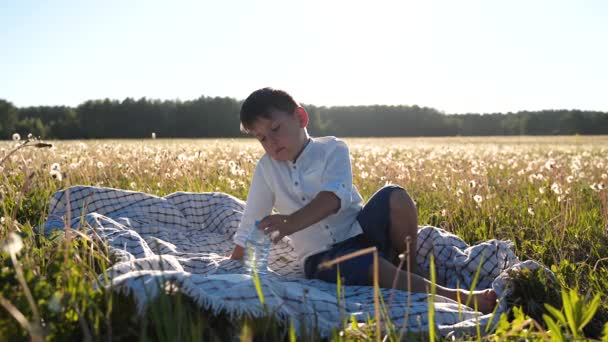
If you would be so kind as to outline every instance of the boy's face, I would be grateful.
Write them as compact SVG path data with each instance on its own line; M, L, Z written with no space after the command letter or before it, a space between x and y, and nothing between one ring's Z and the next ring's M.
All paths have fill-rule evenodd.
M292 115L282 110L272 110L269 119L259 117L254 123L250 131L262 145L266 153L275 160L282 161L294 160L306 142L308 137L304 128L305 128L308 122L308 116L306 112L302 107L298 107Z

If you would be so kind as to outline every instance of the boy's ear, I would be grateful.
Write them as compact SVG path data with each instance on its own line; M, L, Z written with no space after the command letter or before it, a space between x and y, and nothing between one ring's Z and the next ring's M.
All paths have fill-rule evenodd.
M303 107L297 107L295 111L295 113L297 117L301 128L303 128L307 127L309 121L309 117L307 112L306 111Z

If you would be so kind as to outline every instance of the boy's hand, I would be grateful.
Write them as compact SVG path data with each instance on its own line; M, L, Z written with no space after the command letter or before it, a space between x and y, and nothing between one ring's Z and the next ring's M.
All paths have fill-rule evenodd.
M239 245L236 245L231 255L230 254L230 259L237 260L242 260L244 256L244 253L245 249Z
M282 239L282 238L298 231L297 227L291 221L287 215L271 215L266 217L259 223L258 228L264 230L264 234L271 234L276 231L279 234L269 235L273 243L276 243Z

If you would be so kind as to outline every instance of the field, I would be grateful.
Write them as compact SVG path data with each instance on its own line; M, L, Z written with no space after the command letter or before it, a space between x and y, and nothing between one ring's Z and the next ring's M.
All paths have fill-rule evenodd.
M288 340L290 332L271 322L230 321L225 317L212 317L178 296L163 299L149 310L147 319L138 319L129 298L91 288L91 282L110 262L103 253L103 247L84 239L48 239L34 234L32 228L44 220L48 198L54 192L70 185L81 184L130 189L162 196L177 191L209 192L222 191L244 199L256 161L263 151L252 139L200 140L149 140L76 141L52 141L52 148L36 148L33 141L23 146L24 141L0 142L0 160L16 147L21 148L0 163L0 241L5 240L0 258L0 336L21 339L29 334L70 340L142 337L161 340L181 336L185 339L226 340L254 334L260 339ZM573 289L578 293L580 314L569 315L566 307L564 321L554 318L554 327L538 316L534 322L521 314L512 315L510 324L505 323L498 333L535 339L560 336L601 338L608 318L608 150L608 136L572 136L568 137L514 137L375 139L346 139L351 151L354 181L365 200L380 186L393 182L404 186L417 203L420 224L439 226L460 236L471 244L494 238L512 240L520 260L534 259L550 267L555 273L563 289ZM8 243L11 232L18 232L24 246L16 255L17 242ZM594 295L600 298L595 317L580 325L592 309ZM375 338L370 330L368 338Z

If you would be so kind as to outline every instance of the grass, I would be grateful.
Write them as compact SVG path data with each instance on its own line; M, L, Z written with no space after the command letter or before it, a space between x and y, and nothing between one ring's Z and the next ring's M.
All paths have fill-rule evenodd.
M203 311L178 293L168 293L149 306L142 319L136 315L132 298L109 291L95 290L91 285L110 264L104 246L89 238L66 239L59 235L46 238L34 233L32 228L44 221L47 201L53 192L73 184L97 185L141 191L161 196L177 191L221 191L245 199L255 163L263 151L254 141L243 139L220 140L153 140L55 141L52 148L23 147L23 142L0 142L0 242L16 233L22 238L24 246L15 259L7 252L0 253L0 335L2 339L45 338L56 340L173 340L176 336L184 340L288 340L293 338L293 330L270 317L253 320L244 317L237 320ZM608 192L608 137L561 137L366 139L346 139L351 149L354 182L365 199L386 183L402 184L417 202L420 223L438 226L458 235L471 244L493 238L512 240L520 260L533 259L548 265L557 276L556 283L568 293L569 307L579 308L563 321L544 306L548 301L553 307L560 303L553 294L543 297L527 308L526 294L547 293L547 282L540 275L522 274L518 279L522 297L511 299L524 310L514 310L509 317L500 317L499 329L489 338L516 337L529 339L588 337L600 339L608 321ZM345 317L344 325L336 330L333 340L379 339L374 321L354 323ZM587 317L597 296L599 300L593 317L580 329L574 320ZM319 335L310 326L300 340L319 340ZM398 339L400 329L395 329L388 339ZM429 339L428 335L407 335L419 339ZM576 289L577 298L570 296L569 289Z

